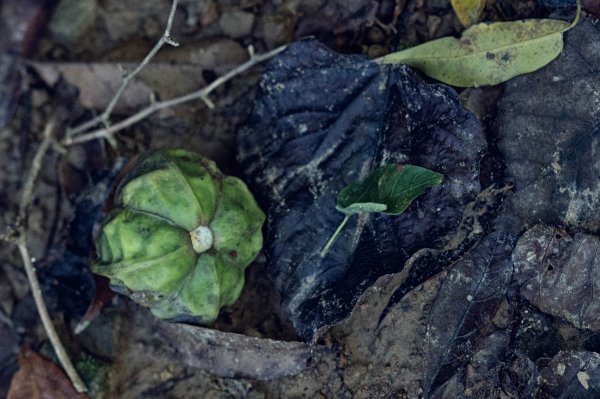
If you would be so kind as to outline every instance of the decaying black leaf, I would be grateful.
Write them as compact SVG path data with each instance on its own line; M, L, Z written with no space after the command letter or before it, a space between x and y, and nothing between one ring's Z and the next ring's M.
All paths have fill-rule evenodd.
M498 369L500 368L506 347L506 332L501 330L493 333L481 339L470 356L470 361L464 365L454 370L453 376L449 379L432 394L428 397L432 399L443 398L497 398L502 388L498 374Z
M464 206L480 189L478 179L478 156L485 146L479 122L459 105L455 91L445 86L422 84L408 68L380 66L361 56L344 56L333 53L317 42L299 42L289 46L286 52L274 59L258 86L256 99L249 119L242 124L238 132L239 157L250 184L264 209L268 209L268 223L265 249L271 272L283 298L285 309L299 334L309 340L317 329L336 323L348 316L361 293L382 275L399 271L412 254L423 247L442 247L454 232L462 217ZM350 221L332 251L323 259L318 253L344 216L335 209L336 197L341 188L364 177L382 163L411 163L445 174L444 183L430 190L411 205L403 215L393 217L379 214L365 215ZM432 275L424 271L421 281Z
M507 333L503 330L499 330L482 339L473 353L467 366L468 370L465 374L466 378L466 387L471 397L491 398L496 397L501 389L499 377L497 378L499 366L504 358L506 349L507 339Z
M554 322L555 318L542 312L537 308L529 303L526 299L519 297L517 306L515 306L512 323L512 338L510 344L511 350L525 355L530 359L535 362L541 359L554 357L561 350L565 348L566 344L557 327Z
M17 105L20 92L19 90L20 80L17 63L17 57L7 54L0 54L0 127L4 127L13 115Z
M503 390L509 397L520 398L534 398L538 390L539 382L539 372L534 362L529 358L523 354L518 352L514 352L507 356L499 370L498 378L501 384Z
M123 160L115 163L113 170L110 170L99 143L89 143L72 154L63 164L73 169L61 168L61 187L59 201L68 201L74 210L72 220L64 221L53 240L47 254L39 263L39 274L46 298L52 308L63 311L71 318L78 320L84 315L94 295L95 283L89 267L89 260L93 245L92 232L95 223L99 220L102 206L109 194L115 176L122 166ZM77 179L72 178L75 169L85 178ZM77 160L77 154L81 163L76 169L74 159Z
M425 363L423 385L425 396L429 395L456 372L457 368L467 362L477 343L490 327L492 317L507 290L513 271L513 266L510 257L516 239L511 233L495 232L484 238L480 244L459 260L449 273L439 292L430 314L426 340L428 348Z
M545 398L565 398L590 399L600 397L600 354L594 352L580 351L562 351L550 361L548 365L539 372L542 380L540 397Z
M539 71L513 79L506 84L506 91L499 103L496 124L499 138L498 145L506 160L508 174L515 182L515 194L512 199L515 213L527 225L538 223L561 224L596 229L600 222L600 165L597 161L597 155L600 148L600 27L588 18L583 20L566 35L564 50L557 60Z
M536 225L521 236L512 257L515 264L515 279L520 285L520 292L528 300L544 312L565 319L577 327L600 331L600 239L594 236L577 233L573 237L558 229L543 225Z

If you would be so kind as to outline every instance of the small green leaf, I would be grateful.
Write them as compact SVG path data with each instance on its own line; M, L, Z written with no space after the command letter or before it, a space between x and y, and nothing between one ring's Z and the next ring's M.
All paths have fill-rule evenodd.
M572 24L563 21L548 19L535 19L510 22L482 23L475 25L464 31L461 38L445 37L385 56L377 61L386 64L405 64L420 70L431 77L448 84L460 87L467 87L499 84L521 74L532 72L546 65L561 53L563 46L563 33L578 22L580 5L578 1L577 15Z
M346 214L357 213L354 209L359 208L366 204L373 205L385 206L385 209L366 210L358 212L381 212L392 215L397 215L403 212L415 198L422 194L426 189L441 183L443 175L418 166L410 165L403 165L389 164L380 167L374 171L363 181L351 184L340 191L337 200L337 209Z
M401 214L410 204L413 200L425 192L425 190L441 183L443 179L443 175L418 166L410 165L403 165L390 164L379 167L362 181L351 184L340 191L337 200L336 208L346 215L321 252L321 257L325 256L341 232L351 215L358 213L365 213L380 212L391 215Z

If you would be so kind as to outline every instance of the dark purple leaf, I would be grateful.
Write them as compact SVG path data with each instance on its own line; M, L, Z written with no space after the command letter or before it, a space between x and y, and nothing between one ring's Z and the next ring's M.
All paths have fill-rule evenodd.
M420 248L441 247L449 241L461 219L465 205L480 189L478 179L478 158L485 145L478 121L460 106L455 92L447 86L422 84L407 67L382 67L361 56L344 56L333 53L316 41L291 44L287 51L275 59L259 83L255 102L250 117L239 127L238 142L239 158L254 192L269 214L265 250L272 275L283 298L284 306L298 333L309 340L318 329L338 322L349 315L358 297L380 276L400 271L408 258ZM428 191L399 216L376 214L362 216L350 221L332 251L323 260L318 254L344 216L335 210L336 195L343 187L364 177L372 170L383 163L412 163L445 175L444 183ZM417 279L422 282L437 270L423 270Z

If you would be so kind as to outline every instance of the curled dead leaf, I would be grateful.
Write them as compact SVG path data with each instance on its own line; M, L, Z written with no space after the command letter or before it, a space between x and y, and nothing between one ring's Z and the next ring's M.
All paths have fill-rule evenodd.
M8 392L7 399L88 399L87 395L78 393L72 385L65 373L57 366L49 360L29 349L23 349L19 355L19 360L20 369L14 375Z

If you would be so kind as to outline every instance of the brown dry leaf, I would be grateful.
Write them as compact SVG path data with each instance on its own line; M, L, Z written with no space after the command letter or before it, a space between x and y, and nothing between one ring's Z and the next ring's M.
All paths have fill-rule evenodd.
M478 22L481 14L485 6L485 0L451 0L451 4L456 15L463 26L467 28L474 24Z
M86 394L78 394L65 374L60 368L50 361L29 349L24 349L19 355L19 362L20 368L12 379L8 394L7 399L89 399Z

